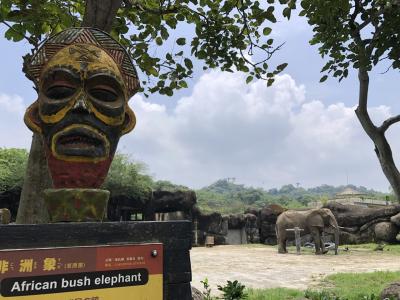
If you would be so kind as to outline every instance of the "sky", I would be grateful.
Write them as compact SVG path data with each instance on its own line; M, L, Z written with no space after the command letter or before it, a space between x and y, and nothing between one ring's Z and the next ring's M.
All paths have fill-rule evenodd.
M273 59L273 63L290 63L285 72L278 77L272 87L267 87L265 81L253 81L250 85L245 83L246 75L242 73L224 73L217 70L197 72L195 77L189 81L189 89L176 93L173 98L154 94L147 98L137 94L128 102L138 117L135 130L121 138L118 150L147 165L149 174L160 180L165 180L195 188L203 187L223 178L235 178L238 183L267 189L289 184L297 184L306 188L325 184L336 185L355 184L387 192L389 184L383 174L373 149L373 145L362 129L354 113L358 95L358 82L355 72L350 73L349 78L339 83L334 79L319 83L321 69L324 64L318 53L317 47L307 44L313 32L304 19L295 17L289 22L280 20L273 28L273 36L278 41L286 43ZM22 74L22 56L30 50L26 42L12 43L0 37L0 147L16 147L29 149L32 135L23 122L24 110L37 98L31 82ZM386 68L382 64L371 74L369 110L377 125L400 110L399 73L393 72L381 74ZM393 126L387 133L397 163L399 163L400 139L400 126ZM5 28L0 26L0 36L4 36Z

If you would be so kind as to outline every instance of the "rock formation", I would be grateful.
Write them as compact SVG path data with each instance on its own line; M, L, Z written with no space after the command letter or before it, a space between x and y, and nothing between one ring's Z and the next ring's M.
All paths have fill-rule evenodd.
M265 244L276 245L276 239L275 224L278 216L285 210L282 206L276 204L272 204L266 206L260 210L259 214L260 242Z
M338 203L331 202L324 206L330 209L335 216L340 227L341 225L340 238L341 244L355 244L371 242L377 242L381 241L391 243L396 242L396 235L399 234L400 228L398 224L400 209L400 205L372 208L365 208L364 206L354 205L345 205Z
M380 299L385 300L387 299L400 300L400 282L395 282L386 287L382 292L380 296Z

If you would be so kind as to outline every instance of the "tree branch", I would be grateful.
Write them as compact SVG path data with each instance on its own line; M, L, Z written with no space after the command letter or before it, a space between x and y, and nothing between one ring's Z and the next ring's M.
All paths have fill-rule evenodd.
M361 4L359 0L356 0L355 2L354 11L351 15L350 20L349 22L354 24L355 20L361 9Z
M18 31L6 22L5 21L1 21L1 23L3 23L5 25L10 29L24 37L24 39L25 39L32 45L33 45L35 49L38 47L38 42L37 40L27 36L21 32Z
M369 116L367 108L368 96L369 78L368 73L364 67L360 67L358 76L359 78L359 104L355 111L356 114L363 128L370 138L375 141L376 136L380 133L377 127L373 123Z
M380 127L378 129L383 133L392 125L398 122L400 122L400 115L399 115L392 117L384 121Z
M178 11L184 7L185 6L174 5L170 5L170 2L164 9L162 5L160 5L160 9L151 9L147 7L142 6L138 1L130 0L123 0L125 7L129 9L134 9L137 11L145 12L157 15L162 15L174 13L180 12Z

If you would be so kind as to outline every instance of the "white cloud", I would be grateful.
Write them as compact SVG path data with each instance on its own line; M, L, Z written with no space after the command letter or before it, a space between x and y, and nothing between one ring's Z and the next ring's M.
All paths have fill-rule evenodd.
M12 95L12 96L4 94L0 94L0 105L1 107L5 112L18 114L23 116L25 109L25 107L23 103L23 99L20 96L16 95Z
M305 87L296 83L289 75L283 75L278 77L273 87L267 88L265 82L259 81L246 85L243 75L239 73L223 73L215 71L203 75L195 85L191 95L180 99L173 111L168 111L165 106L151 103L139 96L134 97L131 104L138 117L138 124L133 133L121 139L122 152L131 152L134 157L147 163L157 178L169 180L194 187L204 186L220 178L229 177L236 177L238 181L251 185L269 187L298 182L305 186L312 186L322 184L346 184L346 173L351 183L387 190L388 185L373 151L373 145L361 128L354 113L355 107L347 107L343 102L327 106L320 101L306 99ZM391 115L390 107L385 106L370 108L373 119L380 121ZM395 139L394 148L399 143Z
M202 75L194 87L191 96L180 98L173 110L169 110L163 105L153 103L139 96L135 96L131 104L137 116L137 125L134 131L121 139L119 149L146 163L153 174L159 179L164 179L194 187L201 187L221 178L236 177L238 182L269 188L297 182L304 186L313 186L325 183L334 185L345 184L347 174L351 183L386 190L389 185L383 175L373 149L373 145L360 126L354 112L355 107L349 107L342 103L327 105L318 100L307 99L305 87L295 82L291 76L287 75L278 76L275 83L271 88L267 88L265 82L258 80L246 86L244 76L240 73L223 73L215 71ZM20 96L0 94L0 147L30 147L31 133L23 122L23 115L26 108ZM389 106L370 107L371 115L377 124L392 114ZM400 151L399 130L395 127L387 133L391 140L394 154Z
M24 123L23 120L24 113L26 108L21 97L17 95L9 95L0 93L0 147L6 147L29 148L31 143L31 133Z

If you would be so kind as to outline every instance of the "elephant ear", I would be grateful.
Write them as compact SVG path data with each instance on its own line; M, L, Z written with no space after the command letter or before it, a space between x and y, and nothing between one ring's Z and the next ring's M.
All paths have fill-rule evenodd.
M330 226L334 228L338 228L338 224L336 219L334 215L330 209L324 208L324 211L326 215L326 219L327 219Z
M324 221L319 211L320 210L315 210L311 211L307 218L307 223L309 226L320 227L324 227Z

